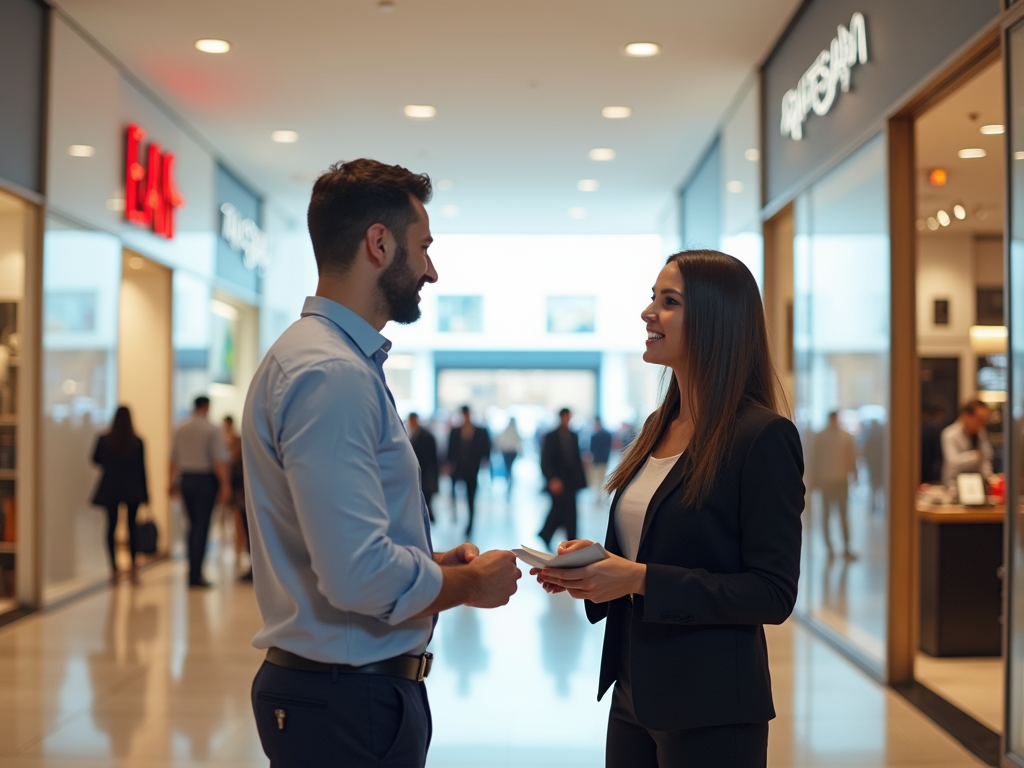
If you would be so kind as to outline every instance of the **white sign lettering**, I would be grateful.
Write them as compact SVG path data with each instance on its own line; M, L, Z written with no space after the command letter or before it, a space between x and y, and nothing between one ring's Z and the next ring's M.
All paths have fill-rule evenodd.
M868 59L866 24L863 14L854 12L849 28L839 24L837 35L831 42L830 48L822 51L811 66L803 75L795 88L788 91L782 100L781 134L798 141L803 138L803 125L812 110L816 115L823 116L829 112L837 95L837 86L847 93L850 87L851 69L856 63L866 63Z
M226 240L232 249L243 253L243 263L249 269L257 269L261 276L265 274L271 259L269 235L260 229L254 221L245 217L239 210L229 203L221 205L222 219L221 236Z

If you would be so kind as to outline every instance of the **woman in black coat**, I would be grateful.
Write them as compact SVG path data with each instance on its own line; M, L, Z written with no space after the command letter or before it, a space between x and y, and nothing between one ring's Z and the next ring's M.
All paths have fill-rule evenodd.
M796 600L804 500L802 448L794 425L778 413L776 376L770 358L762 304L756 283L743 263L714 251L689 251L672 256L658 277L650 306L642 314L648 337L644 360L670 369L673 374L663 404L648 419L607 484L615 492L605 545L611 557L586 568L531 570L548 592L564 591L585 601L591 622L607 619L598 697L615 683L607 736L608 768L763 768L767 761L768 723L774 716L764 624L781 624L790 615ZM590 541L563 542L560 553L590 545Z
M116 412L110 431L97 439L92 461L104 470L91 503L106 508L108 515L107 545L112 569L112 580L115 584L118 579L115 544L115 533L121 503L126 507L130 549L132 561L130 575L131 583L137 583L136 558L137 544L136 516L139 505L149 502L143 442L134 432L129 409L121 405Z

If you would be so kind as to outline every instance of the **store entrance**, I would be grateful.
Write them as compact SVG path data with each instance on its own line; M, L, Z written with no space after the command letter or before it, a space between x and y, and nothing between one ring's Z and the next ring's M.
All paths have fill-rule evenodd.
M1004 676L1002 652L1002 585L998 574L1003 561L1003 408L1006 401L1006 332L1003 309L1004 253L1004 124L1002 63L997 60L915 119L917 266L917 348L920 376L920 468L916 527L919 565L914 575L919 599L914 677L920 683L996 733L1002 731ZM977 480L978 498L969 498L972 480Z
M134 430L144 442L148 485L150 496L149 510L160 532L159 552L164 555L168 552L169 502L165 490L169 485L169 451L171 443L172 329L172 270L127 249L123 256L120 296L118 362L118 402L130 408ZM121 544L118 557L127 557L127 526L122 514L117 539ZM127 568L127 560L119 566Z

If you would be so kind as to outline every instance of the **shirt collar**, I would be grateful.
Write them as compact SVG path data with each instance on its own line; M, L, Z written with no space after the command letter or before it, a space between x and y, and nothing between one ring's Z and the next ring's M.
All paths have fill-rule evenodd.
M305 300L301 316L318 315L331 321L352 339L366 357L371 358L382 349L385 354L390 351L392 345L390 341L376 330L360 316L346 307L325 297L309 296Z

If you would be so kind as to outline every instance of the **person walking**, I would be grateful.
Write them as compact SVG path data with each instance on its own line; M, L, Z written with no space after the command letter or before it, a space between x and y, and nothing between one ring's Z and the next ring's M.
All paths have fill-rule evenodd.
M413 412L408 415L408 432L410 441L420 467L422 487L430 522L435 522L435 517L432 506L433 498L438 491L439 479L439 468L437 442L434 436L429 430L422 427L417 413Z
M431 193L428 177L364 158L333 166L314 183L307 219L319 276L316 295L306 299L301 315L268 350L247 392L242 433L256 598L264 622L252 643L267 654L252 685L252 705L261 742L272 768L331 766L424 767L432 727L424 682L433 659L426 651L439 612L457 606L496 607L507 603L521 575L512 552L483 552L467 542L447 552L434 552L417 460L382 369L392 344L380 333L388 322L410 323L419 318L419 290L438 278L427 251L432 240L425 204Z
M229 460L228 472L231 491L229 506L232 511L235 525L235 546L236 562L241 563L243 553L249 553L249 544L248 523L246 515L244 485L244 470L242 457L240 436L235 429L233 416L228 415L223 418L222 422L224 441ZM240 582L252 582L251 564L239 577Z
M848 515L849 486L851 481L856 482L858 477L857 452L853 437L839 426L838 412L829 413L827 426L813 437L812 469L811 474L815 484L821 491L823 511L823 531L828 557L833 559L834 553L830 532L830 524L833 508L838 511L842 535L844 558L849 561L857 559L850 546L850 531Z
M587 453L588 478L590 487L594 489L594 499L596 504L600 504L604 498L604 485L614 436L603 426L600 416L595 416Z
M545 436L541 454L541 470L546 480L546 490L552 498L551 508L539 536L549 550L552 537L558 528L564 528L568 539L575 539L577 530L577 493L586 486L586 482L577 433L570 429L571 411L566 407L559 412L560 426Z
M149 501L143 441L133 431L130 409L123 405L117 409L109 431L98 438L93 453L92 462L102 469L102 475L92 500L92 504L106 508L108 518L107 535L107 546L111 567L111 582L117 584L119 577L117 564L115 534L121 505L125 505L131 561L129 577L132 584L138 584L136 557L138 546L136 519L139 506Z
M590 622L606 621L598 691L600 699L614 683L606 740L607 768L764 768L767 764L768 724L774 715L764 624L780 624L791 615L797 596L804 497L802 448L796 427L782 415L777 393L782 391L772 363L759 287L748 269L738 259L713 251L687 251L671 256L656 280L651 304L641 313L648 334L644 361L670 369L668 391L608 480L614 494L605 543L609 558L582 569L531 569L547 592L567 591L572 598L583 599ZM561 543L559 553L578 550L593 542L580 540Z
M221 431L209 421L210 399L204 395L195 399L193 412L176 430L173 441L170 470L171 484L170 493L172 497L181 497L189 522L189 529L187 534L189 565L189 587L206 588L213 586L203 576L203 565L213 510L218 500L225 505L231 503L231 487L229 473L230 460Z
M512 472L514 463L522 449L522 439L518 431L515 417L510 417L508 424L504 430L500 433L496 441L498 450L501 454L504 464L507 488L507 499L511 500L512 490Z
M489 463L491 450L491 440L486 428L475 425L472 420L469 405L463 405L461 411L463 420L457 430L453 428L449 435L447 461L452 480L453 492L453 512L454 510L454 486L459 483L463 484L467 500L468 520L465 532L466 537L471 536L475 511L475 499L480 468L482 463Z

